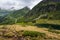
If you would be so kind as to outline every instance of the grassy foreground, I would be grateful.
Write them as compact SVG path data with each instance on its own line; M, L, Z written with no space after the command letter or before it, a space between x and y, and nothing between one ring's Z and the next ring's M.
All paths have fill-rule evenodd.
M40 28L36 26L30 26L28 25L24 26L16 24L12 25L0 25L0 40L60 40L60 30L58 30L47 28L40 27Z

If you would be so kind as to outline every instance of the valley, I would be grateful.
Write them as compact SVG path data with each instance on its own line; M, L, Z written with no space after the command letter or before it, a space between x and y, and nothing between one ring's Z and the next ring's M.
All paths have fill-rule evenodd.
M23 8L17 10L13 8L15 7L13 7L11 8L15 10L11 10L1 9L0 7L0 40L60 40L60 0L43 0L41 1L31 9L29 8L30 6L30 4L28 8L28 6L24 6ZM19 8L18 5L17 7Z

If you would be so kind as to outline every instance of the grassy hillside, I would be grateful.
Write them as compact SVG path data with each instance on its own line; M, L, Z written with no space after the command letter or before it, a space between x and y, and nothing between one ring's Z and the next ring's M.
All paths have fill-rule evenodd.
M27 7L25 7L19 10L15 10L11 15L10 13L10 16L15 18L19 18L23 16L29 12L31 10Z
M12 11L12 13L8 13L10 14L4 16L0 18L0 24L14 24L18 22L21 22L23 16L28 13L30 9L27 7L25 7L19 10Z
M25 14L27 15L23 17L28 18L27 20L30 21L40 19L49 19L56 20L60 20L60 1L58 0L44 0L42 1L38 4L27 14Z

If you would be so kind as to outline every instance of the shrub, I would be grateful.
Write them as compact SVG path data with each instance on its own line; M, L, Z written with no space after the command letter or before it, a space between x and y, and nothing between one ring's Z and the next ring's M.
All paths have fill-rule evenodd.
M39 36L44 37L45 35L46 34L34 31L24 31L23 36L26 36L35 37Z

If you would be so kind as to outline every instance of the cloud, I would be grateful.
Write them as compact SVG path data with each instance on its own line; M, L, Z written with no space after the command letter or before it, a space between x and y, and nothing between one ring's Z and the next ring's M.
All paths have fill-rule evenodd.
M15 9L20 9L26 6L27 6L32 9L35 5L41 1L42 0L0 0L0 8L7 9L11 9L13 7Z

